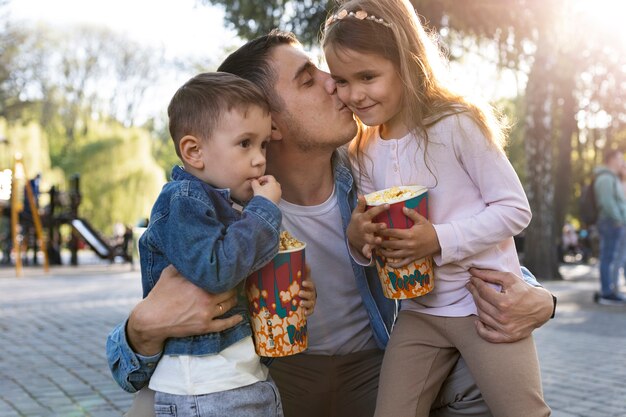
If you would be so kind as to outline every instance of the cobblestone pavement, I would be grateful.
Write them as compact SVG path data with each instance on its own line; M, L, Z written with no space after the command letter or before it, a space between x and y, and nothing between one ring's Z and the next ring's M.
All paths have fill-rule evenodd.
M561 272L567 280L543 283L558 297L557 317L535 332L535 336L542 372L545 398L553 410L553 417L626 417L626 306L602 306L593 302L593 293L599 288L597 268L579 265L561 267Z
M102 417L121 416L130 405L133 396L121 390L112 379L105 358L104 348L107 332L125 317L140 296L139 273L126 265L102 265L54 269L47 276L39 269L26 269L23 278L14 278L14 270L0 269L0 417L49 416L81 416ZM626 307L600 306L593 303L592 295L598 285L596 269L585 266L568 266L562 268L567 281L549 282L545 285L559 297L558 317L534 333L542 368L545 396L556 417L626 417Z
M102 417L121 416L130 406L133 397L119 388L110 375L105 354L106 335L113 326L122 320L141 296L141 287L138 272L131 272L128 265L103 266L53 269L46 277L40 269L27 269L21 278L1 277L13 271L0 270L0 405L0 417L33 416L81 416Z

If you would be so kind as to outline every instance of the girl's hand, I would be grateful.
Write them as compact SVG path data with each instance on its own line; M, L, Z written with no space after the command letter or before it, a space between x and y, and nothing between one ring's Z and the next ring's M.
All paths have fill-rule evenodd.
M383 239L378 234L379 232L386 229L385 223L373 223L372 219L381 213L389 209L389 204L386 204L372 208L366 211L366 202L364 196L359 196L357 206L352 213L350 222L347 228L346 234L351 245L361 251L365 257L369 258L373 249L377 247L381 244Z
M305 316L309 316L313 314L316 303L317 295L316 288L314 282L310 278L310 268L307 264L305 267L305 275L302 282L302 288L297 295L301 298L300 305L303 307Z
M413 226L408 229L388 229L380 231L379 234L387 239L383 240L378 251L384 256L393 260L389 262L390 266L396 268L402 267L407 265L413 261L419 259L439 253L441 249L436 232L433 226L429 221L414 210L405 207L402 212L414 222Z

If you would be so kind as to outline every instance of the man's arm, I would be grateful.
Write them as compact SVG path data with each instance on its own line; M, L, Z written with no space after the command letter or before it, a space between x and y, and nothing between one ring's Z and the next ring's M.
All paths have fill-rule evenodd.
M108 336L106 349L109 366L116 381L125 391L134 392L146 385L150 378L160 357L166 339L170 337L183 337L222 331L235 325L243 319L239 314L223 319L217 318L236 305L237 301L235 289L218 295L208 293L179 275L175 268L170 266L164 270L156 285L144 300L138 303L132 311L127 321L118 325Z
M529 276L523 279L512 273L490 270L471 268L470 272L472 276L467 286L473 297L477 306L479 319L476 323L477 331L481 337L493 343L513 342L529 336L535 328L539 327L549 320L553 313L554 303L551 293L539 285L532 275L527 270L525 271ZM503 288L500 292L489 286L488 283L497 284Z

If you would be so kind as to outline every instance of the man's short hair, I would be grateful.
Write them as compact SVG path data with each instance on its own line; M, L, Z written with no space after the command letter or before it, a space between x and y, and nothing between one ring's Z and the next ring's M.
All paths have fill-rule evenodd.
M189 80L176 91L168 106L169 130L178 156L182 159L179 147L180 139L187 135L191 135L203 139L209 139L222 116L230 110L235 109L245 112L251 105L258 106L269 114L269 104L263 92L251 82L233 74L224 72L200 73Z
M274 87L277 77L276 73L269 61L270 55L274 48L283 45L301 45L294 34L290 32L280 31L275 29L266 35L261 36L248 42L229 55L218 68L218 71L231 73L251 81L261 89L268 99L272 111L278 112L282 110L284 103L276 93Z

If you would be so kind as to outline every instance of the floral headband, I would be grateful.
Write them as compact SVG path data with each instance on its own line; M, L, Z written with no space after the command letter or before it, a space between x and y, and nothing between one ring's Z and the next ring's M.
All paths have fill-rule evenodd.
M325 25L325 29L335 22L343 19L347 17L352 17L361 20L370 20L376 23L382 24L387 27L392 27L392 24L384 20L373 15L369 15L366 11L361 10L349 12L345 9L335 14L330 16L326 21Z

